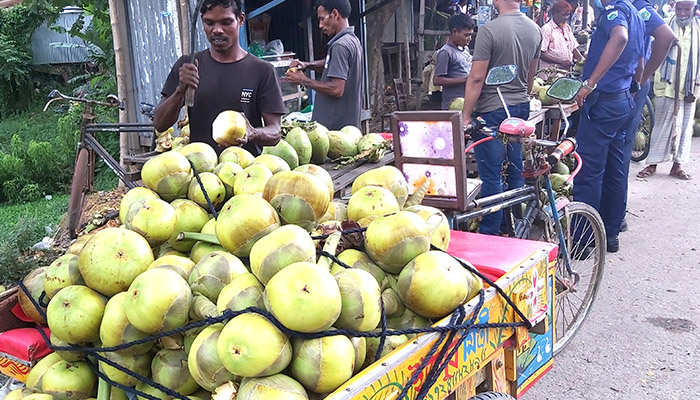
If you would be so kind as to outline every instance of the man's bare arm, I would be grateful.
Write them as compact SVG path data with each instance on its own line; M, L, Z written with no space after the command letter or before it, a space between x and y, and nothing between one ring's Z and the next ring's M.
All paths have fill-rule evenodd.
M532 93L534 80L536 74L538 69L539 62L539 58L534 58L531 62L529 67L527 81L528 89L528 93Z
M184 98L187 87L191 86L197 89L199 80L197 64L185 63L180 68L178 73L179 79L179 83L175 91L172 95L162 97L154 112L153 124L155 129L160 132L167 130L174 125L178 118L182 107L184 106Z
M281 140L281 114L262 113L262 117L264 122L264 127L254 128L249 125L246 135L247 142L253 142L261 146L274 146Z
M433 80L433 84L436 86L456 86L464 84L467 82L467 76L458 78L450 78L443 76L438 76L436 75Z
M463 113L463 122L465 125L472 121L472 114L482 90L488 67L488 60L482 60L478 61L473 61L472 68L465 89Z

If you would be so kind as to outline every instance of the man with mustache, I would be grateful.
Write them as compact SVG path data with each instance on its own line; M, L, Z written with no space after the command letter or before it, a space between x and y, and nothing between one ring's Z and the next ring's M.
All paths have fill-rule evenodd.
M283 102L278 78L272 65L245 51L239 44L239 29L245 21L241 0L205 0L200 10L202 22L210 47L195 54L195 63L190 63L190 55L183 55L172 68L161 93L162 98L154 113L154 128L163 132L175 123L184 104L185 93L188 86L195 88L194 106L188 109L191 142L206 142L219 152L223 149L212 137L212 123L219 113L226 110L242 112L247 120L247 129L245 137L229 144L242 146L254 155L259 155L262 146L274 145L280 140L281 118L286 111Z
M363 77L362 50L360 43L348 21L351 11L351 6L349 0L317 0L316 5L320 31L332 39L328 43L328 51L325 60L320 60L309 62L293 61L286 75L287 80L303 85L315 91L314 108L312 119L318 122L331 130L337 130L348 125L359 127L360 123L362 84ZM321 80L315 80L308 77L301 71L312 69L322 73Z
M675 16L669 20L669 25L678 39L677 46L680 46L680 59L677 59L677 48L673 46L655 76L654 91L656 96L655 113L655 123L650 140L650 150L646 160L647 166L636 175L642 179L655 174L658 163L672 160L673 164L670 171L670 175L682 180L689 180L693 178L682 168L682 164L690 161L690 149L693 131L693 120L697 98L700 92L700 24L695 17L696 5L694 0L678 0L675 5ZM680 102L679 111L674 114L675 102Z

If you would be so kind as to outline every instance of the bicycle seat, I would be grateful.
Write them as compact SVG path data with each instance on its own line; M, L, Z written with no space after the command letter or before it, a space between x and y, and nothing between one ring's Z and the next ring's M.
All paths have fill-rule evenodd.
M519 118L512 117L508 118L501 123L499 127L499 132L509 135L527 137L533 134L536 128L535 124L529 121L524 120Z

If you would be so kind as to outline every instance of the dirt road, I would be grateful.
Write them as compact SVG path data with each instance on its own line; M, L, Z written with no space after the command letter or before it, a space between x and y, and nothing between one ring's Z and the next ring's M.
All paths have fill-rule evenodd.
M555 358L553 369L524 396L525 400L627 399L632 400L700 400L700 296L697 289L700 284L700 138L694 138L692 158L686 169L695 179L691 181L681 181L668 175L671 163L660 164L656 175L645 179L633 177L644 165L632 163L628 215L629 231L620 235L621 249L617 254L608 253L603 282L592 312L579 333L561 355Z

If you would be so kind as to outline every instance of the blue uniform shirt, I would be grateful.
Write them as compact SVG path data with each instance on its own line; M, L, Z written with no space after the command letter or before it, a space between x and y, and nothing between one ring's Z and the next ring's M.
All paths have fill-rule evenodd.
M585 64L582 76L584 80L589 78L598 62L609 39L610 33L615 26L624 26L628 32L628 40L624 51L615 63L600 80L597 84L597 90L604 92L615 93L624 91L629 89L640 58L644 55L645 27L638 11L628 0L614 0L605 7L598 19L596 29L592 36L588 57Z
M644 48L644 52L645 64L649 60L651 53L651 37L652 32L665 23L663 19L654 9L652 4L647 0L634 0L632 3L634 7L638 10L638 13L643 22L645 27Z

